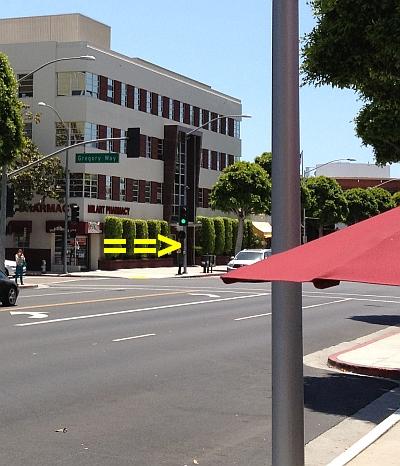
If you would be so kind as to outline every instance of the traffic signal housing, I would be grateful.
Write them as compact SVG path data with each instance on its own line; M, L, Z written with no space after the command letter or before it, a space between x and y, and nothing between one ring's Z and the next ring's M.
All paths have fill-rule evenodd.
M7 189L6 208L6 217L13 217L15 213L14 208L14 187L12 186L7 185Z
M178 222L180 226L187 226L188 224L188 210L186 206L180 206L179 209L179 220Z
M138 158L140 155L140 128L128 128L127 133L127 137L126 148L127 158Z
M77 204L71 204L70 209L71 207L71 222L79 222L79 218L80 208Z

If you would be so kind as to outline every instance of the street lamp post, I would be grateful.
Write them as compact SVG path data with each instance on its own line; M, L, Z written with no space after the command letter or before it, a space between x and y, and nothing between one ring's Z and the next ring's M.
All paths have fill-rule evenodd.
M68 251L68 229L69 209L70 187L69 160L69 152L67 148L65 151L65 195L64 218L64 226L63 249L63 273L67 274L68 272L67 249ZM57 116L65 131L67 136L67 146L70 144L69 131L64 121L57 110L52 106L43 102L38 102L39 106L50 108Z
M187 203L187 145L188 139L192 134L201 129L207 126L211 123L218 120L230 118L251 118L251 115L241 114L229 114L231 115L218 116L209 120L186 133L184 133L184 149L185 153L184 160L184 205L188 204ZM184 236L183 257L183 273L186 274L187 272L187 225L183 225L183 230L185 234ZM194 216L194 224L196 221L196 190L194 193L194 208L193 212ZM196 186L196 162L194 165L194 189ZM195 229L195 225L193 228Z
M307 174L318 169L322 167L336 162L345 161L353 162L357 160L353 158L343 158L332 160L330 161L314 167L310 167L305 170L304 171L303 156L303 152L301 152L302 168L302 178L304 179ZM306 221L307 217L306 216L305 208L303 205L303 236L302 241L303 239L303 244L307 242L306 225Z

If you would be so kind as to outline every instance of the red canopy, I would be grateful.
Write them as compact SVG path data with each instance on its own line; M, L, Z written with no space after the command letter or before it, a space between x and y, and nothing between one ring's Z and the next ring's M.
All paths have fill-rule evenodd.
M400 285L400 206L386 212L326 236L270 257L254 264L236 269L222 276L222 280L226 283L239 282L263 282L270 281L313 282L317 288L325 288L336 285L343 281L358 282L389 285Z

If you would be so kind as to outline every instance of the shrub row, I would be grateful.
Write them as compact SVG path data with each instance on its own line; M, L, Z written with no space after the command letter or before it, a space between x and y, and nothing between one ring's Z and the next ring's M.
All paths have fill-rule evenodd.
M166 236L169 234L169 226L167 222L162 220L124 219L118 217L108 216L105 218L104 229L105 238L126 239L126 254L107 254L107 258L132 258L147 257L147 254L139 255L134 253L134 242L135 238L139 238L143 239L148 238L157 238L159 234Z
M226 217L206 217L198 216L197 221L202 225L196 231L196 251L199 255L203 254L230 255L234 254L238 228L238 220ZM261 247L261 243L259 239L254 233L252 227L252 222L249 220L245 220L242 248L254 248Z

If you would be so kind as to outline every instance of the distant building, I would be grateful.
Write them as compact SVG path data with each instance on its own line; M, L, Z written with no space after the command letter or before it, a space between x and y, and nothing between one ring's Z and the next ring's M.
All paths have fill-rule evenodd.
M140 158L127 159L125 141L105 142L70 150L69 163L71 174L71 201L80 206L80 220L76 242L71 241L70 248L79 243L78 262L81 269L95 269L102 254L102 224L107 213L123 217L163 219L173 224L176 219L179 205L183 203L183 173L187 162L187 205L193 215L195 205L199 215L212 215L208 202L209 192L222 170L241 157L240 122L238 118L215 119L220 116L243 114L240 100L220 92L205 84L138 58L128 57L110 50L110 27L79 14L4 19L0 19L0 50L7 54L14 69L19 78L47 62L57 58L88 55L96 57L96 61L76 60L61 62L45 67L21 83L20 96L33 112L41 112L41 124L26 123L26 131L44 154L53 152L67 144L99 138L124 136L128 127L140 127ZM41 259L46 259L53 271L59 269L62 263L63 213L64 206L50 200L44 205L34 202L29 212L19 212L7 222L7 254L11 254L14 248L23 247L29 250L30 265L37 268ZM86 152L116 152L120 154L119 163L75 163L75 153ZM68 127L68 133L52 109L37 106L39 100L54 107ZM213 119L212 123L197 132L185 142L185 133ZM188 229L189 246L192 244L193 228Z

